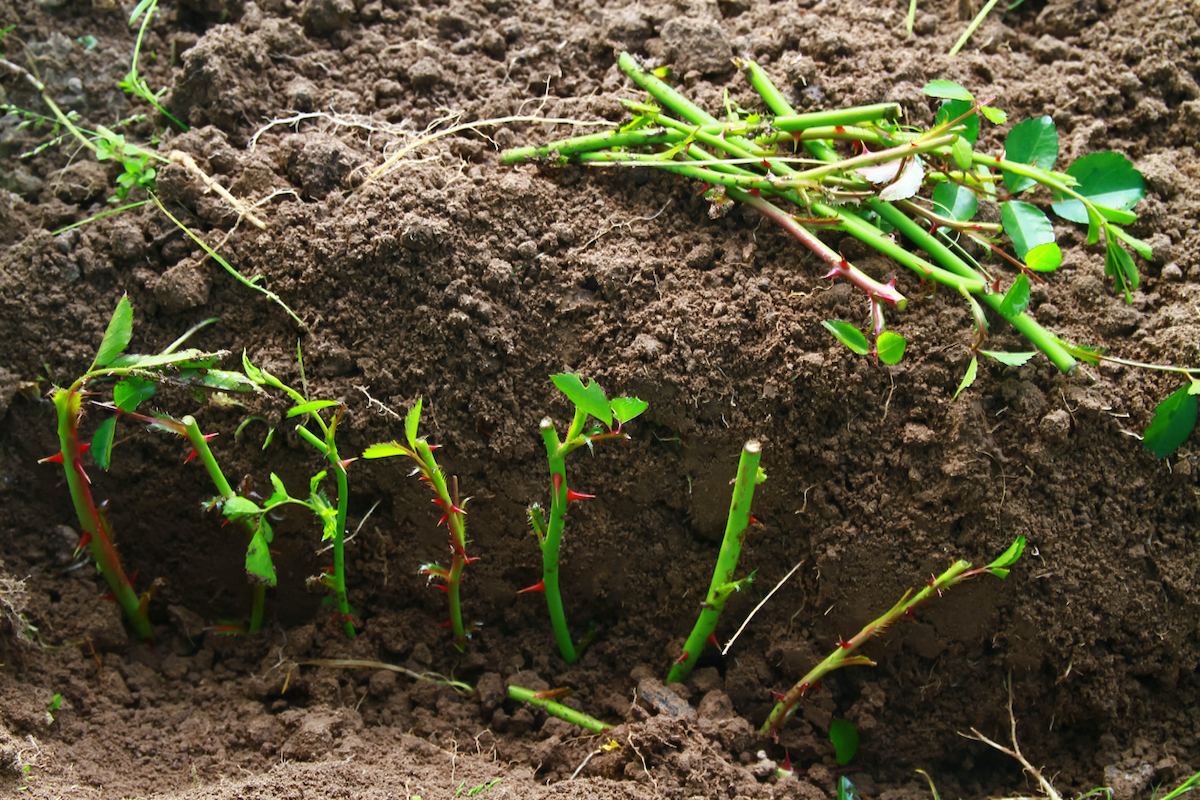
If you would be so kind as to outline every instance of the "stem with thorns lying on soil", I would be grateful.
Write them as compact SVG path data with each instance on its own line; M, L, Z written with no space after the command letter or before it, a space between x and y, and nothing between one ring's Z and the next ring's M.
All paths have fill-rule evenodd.
M507 689L510 698L524 702L541 709L552 715L582 728L592 733L601 733L614 727L588 715L552 700L539 697L539 693L533 690L511 685Z
M809 690L817 686L822 677L836 669L853 665L875 666L875 662L863 655L854 655L855 651L869 640L881 634L896 621L911 614L913 609L936 594L940 598L944 591L966 580L986 573L1001 578L1007 577L1010 567L1020 557L1025 545L1025 536L1019 536L1005 553L985 567L973 569L970 562L959 560L943 573L930 579L927 586L915 595L909 589L896 604L883 615L865 626L849 640L839 640L838 647L803 677L785 694L781 695L779 701L760 730L764 734L776 735Z
M755 487L766 480L766 473L759 467L762 445L756 441L748 441L743 447L739 460L725 532L713 576L698 619L684 646L683 652L672 666L667 677L667 683L683 682L693 670L705 645L713 641L717 623L730 595L741 590L743 584L753 581L753 574L741 580L735 580L734 576L744 539L750 525L755 521L750 512Z

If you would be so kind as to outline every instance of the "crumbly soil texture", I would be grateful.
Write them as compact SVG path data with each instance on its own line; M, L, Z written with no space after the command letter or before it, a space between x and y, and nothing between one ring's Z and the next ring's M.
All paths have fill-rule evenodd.
M1154 246L1129 305L1104 275L1104 254L1078 226L1056 222L1065 264L1032 291L1030 313L1065 338L1145 362L1197 364L1200 252L1197 242L1200 30L1195 3L1031 0L985 21L960 56L945 55L975 10L967 3L919 0L911 38L898 0L565 2L501 0L180 0L164 3L145 34L139 70L187 132L119 89L134 50L130 8L98 0L14 0L0 8L4 58L37 71L50 97L86 128L115 127L130 140L185 154L265 223L260 230L180 164L159 165L156 185L165 208L296 312L303 325L214 262L151 203L54 233L106 210L119 172L73 142L11 114L0 120L0 587L0 795L55 798L823 798L846 773L865 798L929 798L924 770L944 798L1040 792L1016 761L961 733L1010 743L1008 688L1021 751L1068 797L1103 785L1125 800L1174 785L1200 768L1198 457L1192 443L1157 461L1137 438L1180 377L1108 365L1061 374L1041 355L1016 368L984 359L975 385L953 397L970 361L971 312L962 300L833 235L828 241L880 281L896 277L911 304L888 321L910 344L893 368L847 352L820 324L828 318L864 324L866 301L848 285L829 281L791 238L746 209L712 220L697 185L646 171L499 165L498 149L592 130L528 119L623 120L622 100L642 98L615 65L619 49L673 67L676 84L710 112L762 106L730 59L755 58L801 111L896 100L914 124L929 124L936 106L919 88L939 77L997 97L1012 121L1050 114L1061 136L1060 168L1090 151L1119 150L1145 174L1147 191L1129 231ZM191 344L241 354L315 398L345 403L337 437L344 457L403 435L402 414L423 397L423 429L470 501L463 603L471 640L459 653L445 627L446 599L418 568L451 555L427 489L394 459L352 463L347 571L357 635L352 640L305 580L333 564L314 519L296 512L274 520L279 578L256 636L222 633L250 610L243 534L201 507L215 492L180 440L122 421L110 471L88 468L126 568L152 596L153 647L134 640L91 562L74 554L80 533L60 466L37 462L58 449L49 391L86 370L121 295L134 305L134 352L157 352L209 317ZM541 595L516 593L542 576L526 508L551 492L538 421L571 413L548 376L570 370L650 403L623 441L572 455L570 485L598 497L572 506L561 559L566 611L577 636L595 635L577 664L559 657ZM164 390L156 407L198 418L231 481L266 496L273 472L297 495L324 465L297 435L279 395L218 402ZM755 578L731 599L716 635L723 646L773 587L799 564L723 655L711 646L685 685L662 685L698 613L720 546L740 447L761 440L765 472L738 572ZM948 591L864 649L875 663L831 674L775 739L757 734L774 698L857 629L957 559L989 562L1021 534L1030 546L1007 580L984 577ZM506 698L506 686L574 690L563 702L615 726L599 735ZM839 767L826 731L837 718L856 724L862 742L852 763ZM50 114L23 76L0 73L7 103ZM433 127L511 118L407 148ZM996 318L988 348L1030 349ZM1005 129L985 126L981 147L998 152ZM470 691L380 666L462 681ZM399 153L394 169L368 183L370 171ZM324 659L375 663L356 668L308 664ZM800 774L778 776L786 755Z

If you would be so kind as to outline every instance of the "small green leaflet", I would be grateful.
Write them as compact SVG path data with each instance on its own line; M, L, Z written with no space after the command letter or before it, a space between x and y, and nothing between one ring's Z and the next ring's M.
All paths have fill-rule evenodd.
M1156 406L1152 422L1145 432L1143 440L1144 447L1156 458L1162 458L1171 454L1185 441L1195 428L1197 420L1197 398L1189 392L1190 385L1184 385Z
M1009 366L1022 366L1036 355L1038 351L1028 351L1011 353L1009 352L980 350L979 353Z
M247 548L245 566L247 573L259 581L273 587L278 583L271 557L267 538L262 529L267 527L266 521L262 520L252 536Z
M956 138L951 148L952 156L955 162L960 169L964 171L970 169L973 162L973 156L972 143L965 138L961 136Z
M1008 577L1010 567L1019 560L1024 551L1026 544L1026 536L1020 535L1001 556L989 564L986 568L991 574L1002 579Z
M835 748L836 756L836 761L839 766L844 766L852 760L857 751L859 743L859 733L853 723L843 719L834 719L830 724L829 737Z
M111 318L92 366L92 370L106 366L116 358L128 345L132 337L132 307L126 295L122 296Z
M595 381L591 381L585 386L579 375L571 373L552 374L551 379L555 386L566 395L572 403L585 412L611 428L612 422L612 411L607 396L601 388Z
M614 398L610 403L610 407L618 425L622 425L632 419L643 413L648 407L648 403L638 398L622 397L620 398Z
M1113 276L1118 287L1124 291L1126 303L1132 302L1132 292L1139 286L1139 275L1132 258L1126 250L1117 242L1115 237L1108 233L1111 227L1106 224L1106 244L1105 271L1106 275Z
M291 418L319 410L328 407L341 405L338 401L326 400L315 400L299 404L288 410L286 417Z
M111 452L115 432L116 416L107 419L98 426L93 436L90 451L96 464L106 471L110 468Z
M235 520L250 515L261 514L263 510L258 505L248 498L238 496L234 496L225 499L222 503L222 511L229 520Z
M274 491L272 495L267 501L266 506L269 508L289 502L293 499L288 494L286 488L277 474L271 472L270 477Z
M130 376L118 382L113 389L113 397L114 403L122 412L134 412L138 405L153 396L157 388L155 382L136 376Z
M837 800L860 800L860 796L857 790L847 776L843 775L838 778L837 793Z
M420 418L423 405L423 399L419 397L405 417L405 431L406 439L411 447L415 449Z
M1109 232L1117 236L1128 244L1145 260L1151 260L1153 255L1153 251L1149 244L1129 234L1116 225L1109 225Z
M367 459L375 459L396 456L412 456L411 450L394 441L389 443L379 443L369 446L363 453L362 458Z
M880 360L887 365L897 364L902 359L906 346L906 338L890 331L885 331L876 339L876 351Z
M961 222L969 221L975 214L978 208L978 200L975 194L969 189L961 185L949 182L942 182L935 187L932 194L933 202L939 206L944 215Z
M931 80L922 88L922 92L928 96L968 102L973 102L973 95L966 89L953 81L945 80Z
M1055 270L1062 264L1062 250L1056 242L1048 242L1033 247L1025 254L1025 263L1028 268L1037 272L1050 272Z
M973 384L977 376L978 364L978 358L973 356L964 375L953 396L952 400L957 398L962 392Z
M965 116L958 124L965 128L960 135L973 146L979 137L980 125L978 116L970 112L974 109L974 103L969 101L952 99L942 104L936 115L936 125Z
M1129 211L1144 195L1144 179L1124 155L1108 151L1085 156L1077 160L1067 169L1066 174L1075 179L1078 184L1072 190L1102 209L1101 214L1106 210ZM1077 223L1089 223L1088 209L1079 199L1063 199L1059 192L1055 194L1058 201L1052 205L1053 210L1061 217ZM1127 222L1132 220L1113 219L1117 222Z
M1000 313L1007 317L1017 316L1023 312L1028 305L1030 298L1030 286L1028 278L1025 274L1020 274L1005 296L999 309Z
M147 9L155 5L157 0L141 0L135 7L130 17L129 24L132 25L145 13Z
M980 113L993 124L1000 125L1004 124L1007 120L1008 116L1006 111L990 106L981 106Z
M857 354L866 355L870 350L868 342L864 334L852 325L838 320L826 320L821 323L829 331L843 344Z
M1005 159L1045 170L1052 170L1058 157L1059 145L1057 131L1049 115L1022 121L1012 128L1005 140ZM1005 171L1003 177L1007 188L1011 194L1022 192L1036 185L1036 181L1032 178Z
M1054 227L1042 211L1034 205L1022 201L1013 200L1001 203L1001 217L1003 228L1012 241L1018 258L1024 260L1028 252L1038 245L1051 243L1055 241Z

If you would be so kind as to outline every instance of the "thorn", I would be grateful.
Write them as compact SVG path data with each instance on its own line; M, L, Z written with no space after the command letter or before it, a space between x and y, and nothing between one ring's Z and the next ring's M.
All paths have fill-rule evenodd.
M446 620L448 621L443 622L438 625L439 628L449 628L452 626L452 622L450 620Z
M843 649L848 649L852 646L850 642L843 640L839 635L838 645Z
M786 693L777 691L775 690L771 690L771 694L774 699L778 702L783 702L786 697Z
M762 524L756 517L749 513L748 518L749 524Z
M690 656L689 652L685 650L681 654L678 659L673 663L677 664L682 664L686 663Z
M282 555L281 551L268 549L269 555L278 556Z
M906 617L915 622L917 621L911 610L912 609L906 609L905 614Z
M578 500L590 499L594 499L596 495L576 492L568 488L567 493L567 501L570 502Z
M39 460L37 463L41 464L44 463L51 463L64 464L64 457L61 451L53 455Z
M188 463L194 459L199 455L197 449L193 448L185 459L184 464Z
M75 553L78 553L88 546L92 540L92 536L90 532L84 531L77 545Z
M470 564L474 562L479 561L481 557L464 557L464 564Z
M545 593L545 587L544 580L541 580L537 583L524 589L518 591L517 593Z
M707 643L708 643L719 649L720 646L718 641L715 636L715 633L710 633L707 639Z
M359 459L355 458L344 459L338 462L340 468L345 472L347 467Z
M812 684L811 689L814 693L819 692L820 690L820 682Z
M552 475L552 482L556 497L564 482L564 476L560 473L556 473Z
M101 600L110 601L116 603L116 597L114 593L110 592L101 596Z
M793 772L793 767L792 762L790 758L790 753L785 749L785 758L782 765L782 769L787 772Z

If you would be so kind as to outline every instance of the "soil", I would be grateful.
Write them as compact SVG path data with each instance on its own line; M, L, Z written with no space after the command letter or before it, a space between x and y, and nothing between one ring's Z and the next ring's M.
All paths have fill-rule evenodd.
M728 56L756 58L802 110L895 100L918 125L933 119L923 83L942 77L997 96L1013 120L1049 113L1061 132L1061 164L1105 148L1126 153L1148 180L1132 232L1155 247L1130 305L1114 293L1099 250L1074 225L1057 225L1066 263L1032 294L1032 313L1063 336L1139 360L1192 365L1200 335L1198 7L1193 3L1030 0L985 22L959 57L945 55L974 9L950 0L921 0L913 38L904 35L905 4L882 0L566 2L359 0L183 0L163 6L144 42L142 73L190 133L153 117L124 126L127 137L185 153L267 222L257 230L177 164L159 170L162 201L247 276L260 276L308 325L231 278L150 204L53 236L53 230L105 210L115 174L67 141L22 158L50 132L0 119L0 503L0 600L38 629L34 643L0 632L0 795L46 798L451 798L722 798L833 797L839 771L825 731L835 716L853 721L862 736L851 778L865 798L930 797L923 769L946 798L1039 791L1015 760L959 735L973 729L1008 742L1007 680L1021 749L1069 797L1105 785L1118 800L1147 796L1200 770L1198 450L1155 461L1137 442L1157 403L1180 384L1170 376L1108 365L1062 375L1042 356L1018 368L985 362L973 388L952 399L970 357L970 311L949 291L928 298L909 272L898 277L912 304L890 322L910 343L903 363L889 368L849 354L820 326L826 318L861 319L861 297L829 281L787 236L742 209L712 221L696 186L651 173L498 166L496 148L562 137L564 129L522 121L439 139L366 188L363 176L430 124L521 115L622 120L620 99L639 97L615 66L615 47L673 64L687 94L711 110L756 100ZM58 449L47 390L85 370L122 292L135 305L135 350L152 353L208 317L194 344L241 353L297 386L299 341L311 396L347 403L338 438L344 455L403 434L396 417L424 397L424 429L471 500L464 605L475 632L463 654L443 627L445 601L417 568L447 555L425 488L392 461L353 463L348 578L360 634L350 641L304 580L331 562L310 519L292 514L277 524L279 578L258 636L230 638L211 628L248 612L242 537L199 510L213 490L177 440L123 426L111 472L90 471L128 569L161 584L150 606L157 643L134 642L91 564L72 555L79 533L60 468L36 463ZM572 485L599 497L572 510L562 560L568 618L597 635L577 665L559 658L540 597L514 594L541 575L525 508L549 491L537 421L569 414L547 376L574 370L651 404L626 441L569 461ZM35 62L51 96L90 127L147 111L119 91L135 40L126 9L98 0L15 0L0 8L6 58ZM719 548L738 450L750 437L763 441L766 472L740 569L756 581L732 599L717 634L724 643L772 587L801 562L722 659L714 650L673 698L660 683L695 618ZM1009 579L965 583L865 649L877 665L832 674L775 741L756 734L774 699L835 645L956 558L990 561L1020 533L1031 545ZM272 471L297 492L322 465L284 423L282 398L247 399L243 408L163 395L163 409L197 415L227 473L266 493ZM505 685L574 688L565 703L618 726L600 736L506 699ZM470 693L385 670L302 665L317 658L379 661L470 683ZM898 269L833 236L831 243L883 281ZM6 102L45 113L29 84L5 72ZM989 347L1028 349L997 321ZM776 777L786 752L803 775Z

